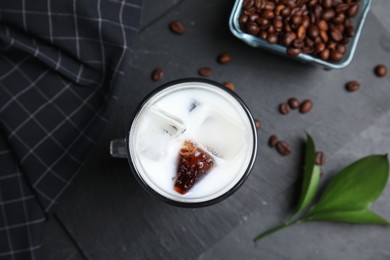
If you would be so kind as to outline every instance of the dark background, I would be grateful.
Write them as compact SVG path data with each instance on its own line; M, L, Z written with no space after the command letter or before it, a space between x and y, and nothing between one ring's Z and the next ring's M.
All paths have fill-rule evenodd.
M130 62L117 108L100 139L89 155L80 173L63 197L59 207L46 226L42 256L47 259L292 259L390 259L390 228L381 226L365 226L329 223L312 223L293 227L267 238L255 247L251 241L257 234L282 222L288 215L297 201L297 183L300 173L304 130L312 134L319 149L328 155L321 183L351 162L370 153L390 153L390 77L376 78L371 70L377 63L384 63L390 68L390 17L386 14L390 8L390 0L374 0L353 61L345 70L326 71L321 68L302 64L252 48L232 36L228 29L228 19L234 1L218 0L209 1L205 0L144 0L142 27ZM251 176L238 192L228 199L211 207L196 209L183 209L164 204L146 193L136 182L125 160L114 160L108 156L108 146L111 139L125 136L129 118L142 98L161 83L180 78L197 76L197 70L203 66L213 67L213 74L210 78L220 82L231 81L256 118L263 120L263 128L259 133L259 145L258 158ZM285 116L278 114L277 106L292 96L302 100L308 98L314 100L314 109L304 116L295 111ZM294 149L291 156L283 158L265 144L271 134L276 134L291 143ZM373 210L390 220L390 187L373 206ZM180 19L186 27L186 33L180 36L172 34L168 29L169 21ZM363 85L360 91L351 94L344 90L344 83L350 80L358 80ZM162 67L166 73L164 79L158 83L150 81L150 72L157 67ZM226 65L219 65L214 58L221 52L232 53L233 61Z

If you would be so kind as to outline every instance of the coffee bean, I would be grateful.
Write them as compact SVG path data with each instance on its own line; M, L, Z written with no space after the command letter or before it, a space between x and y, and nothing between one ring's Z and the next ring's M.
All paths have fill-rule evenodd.
M286 8L286 6L282 4L280 4L276 6L275 11L275 15L278 16L280 15L282 10Z
M320 31L320 37L325 44L328 40L328 34L324 31Z
M249 16L249 20L253 22L257 20L259 17L259 15L257 14L250 14Z
M271 22L267 19L263 17L259 17L257 20L258 25L263 29L265 29L269 27L270 23Z
M235 85L234 87L233 83L229 82L224 82L223 85L233 91L235 91Z
M343 54L346 52L346 46L343 44L338 44L336 48L337 51Z
M232 59L232 56L231 55L226 53L221 53L223 54L218 55L217 60L220 64L225 64L229 63Z
M324 153L320 151L316 153L315 160L315 164L319 166L321 166L325 164L326 158Z
M332 7L333 1L334 0L323 0L322 3L323 3L323 7L326 9L328 9Z
M244 9L248 9L252 8L254 4L254 0L244 0L243 5Z
M288 102L290 108L293 109L297 109L299 107L300 103L298 99L293 97L289 99Z
M322 42L320 42L316 44L315 47L316 52L319 53L323 51L326 47L326 45Z
M328 26L327 22L324 20L320 20L319 22L318 20L317 27L318 27L320 31L327 31L329 27Z
M290 46L292 42L296 39L296 34L293 32L287 32L284 36L283 40L283 44L286 46Z
M239 18L239 22L242 28L243 24L245 24L248 20L248 15L244 14L241 14Z
M278 16L279 17L275 17L273 21L273 26L274 24L275 29L280 31L283 27L283 22L282 17Z
M292 150L290 145L285 141L279 141L277 142L276 143L276 149L279 153L280 154L283 156L287 156L291 154Z
M263 9L265 4L265 0L255 0L255 7L258 9Z
M273 25L271 25L270 27L269 25L267 32L268 30L268 33L272 34L276 33L276 31Z
M342 60L343 56L343 54L336 50L332 50L330 54L330 59L333 61L337 61L335 62Z
M304 100L300 105L300 110L299 108L300 113L307 113L311 110L313 106L313 102L310 100Z
M292 45L296 48L301 49L304 45L304 43L302 39L297 39L293 41Z
M319 0L309 0L308 5L308 6L312 7L317 5L318 1Z
M327 45L328 49L331 51L335 49L337 45L337 43L333 41L329 41Z
M345 27L343 24L338 24L335 26L335 30L336 28L342 35L344 33ZM343 38L341 39L346 39L344 38Z
M338 13L333 19L332 21L336 24L340 24L344 22L345 18L345 14L343 13Z
M303 15L302 22L302 26L303 26L307 29L310 25L310 20L309 16L305 15L304 17Z
M291 19L292 24L296 25L297 26L301 24L302 22L302 17L298 15L294 15Z
M309 38L305 38L305 43L306 47L314 47L315 44L313 40Z
M347 81L346 87L345 85L347 91L352 92L359 90L360 86L360 83L357 81L349 81L348 83Z
M330 50L328 49L324 49L324 50L320 52L320 58L323 60L328 60L330 55Z
M256 129L260 129L262 125L262 122L258 119L253 120L255 121L255 125Z
M279 112L284 115L288 114L290 111L289 105L286 103L281 103L279 106Z
M271 44L276 44L278 42L278 38L276 34L274 34L270 33L267 37L267 42Z
M297 37L302 40L303 39L305 38L306 34L306 29L303 25L299 27L297 31Z
M342 38L342 34L336 29L335 29L330 32L331 36L334 41L339 42Z
M271 19L274 18L274 12L271 10L265 10L262 12L262 16L267 19Z
M332 9L329 9L325 10L322 14L322 19L327 20L328 20L332 19L335 15L335 11Z
M198 74L203 77L207 77L211 76L212 72L212 69L209 67L203 67L199 69Z
M352 4L349 8L347 12L347 14L349 17L353 17L357 15L359 9L359 5L355 3L356 4Z
M276 135L272 135L269 137L268 144L270 147L274 147L278 141L278 139Z
M284 17L288 17L291 13L291 9L288 7L284 8L281 12L281 15Z
M261 38L265 40L266 40L266 39L268 35L269 34L265 31L261 31L259 35L260 37Z
M291 56L298 56L300 54L301 50L298 48L289 47L288 49L287 47L287 54Z
M314 48L312 47L306 46L302 48L302 52L306 54L310 54L314 52Z
M183 24L178 20L174 20L176 21L171 22L169 26L171 31L179 35L183 34L185 32L185 28Z
M387 68L384 64L380 64L376 66L374 70L376 75L376 76L381 77L383 77L387 75Z
M269 1L265 3L264 8L266 10L271 10L271 11L275 9L275 4L273 2L269 2Z
M253 22L249 22L251 23L247 23L247 28L246 26L247 32L249 32L251 34L256 36L259 32L260 30L259 26L255 23Z
M321 18L323 10L323 9L320 5L316 5L314 9L314 14L317 19Z
M349 6L348 4L342 3L343 4L339 4L335 9L337 13L344 13L347 9L348 11Z
M319 35L319 30L317 26L315 25L311 25L308 30L308 35L313 38L313 39Z
M151 76L152 80L154 81L158 81L162 79L164 75L164 73L162 69L161 68L157 68L153 70Z

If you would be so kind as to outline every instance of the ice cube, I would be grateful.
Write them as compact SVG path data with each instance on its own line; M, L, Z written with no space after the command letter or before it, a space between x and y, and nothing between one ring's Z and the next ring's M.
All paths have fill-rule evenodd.
M138 141L139 142L138 147L141 147L140 152L145 156L151 159L157 160L165 157L168 151L168 147L174 139L185 131L185 126L183 121L175 116L153 105L146 113L143 118L142 121L143 126L139 129L148 129L140 134L140 137Z
M226 160L233 160L243 149L245 145L245 129L239 125L227 114L213 107L201 105L197 111L197 119L198 123L195 132L195 140L208 150L210 152L216 156Z

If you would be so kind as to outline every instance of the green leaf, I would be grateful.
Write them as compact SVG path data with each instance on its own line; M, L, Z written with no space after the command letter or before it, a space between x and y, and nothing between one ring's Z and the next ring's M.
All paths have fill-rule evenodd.
M322 212L311 214L307 217L305 217L304 221L330 221L343 222L355 224L381 224L386 225L390 224L387 220L384 219L380 216L368 210L361 210L359 211L338 211Z
M314 216L315 213L324 212L328 214L332 211L361 211L366 209L379 197L386 185L389 173L389 164L387 159L387 155L372 155L361 159L346 167L332 179L325 189L325 190L319 201L311 210L308 215Z
M298 206L294 214L295 215L299 213L309 205L312 201L318 189L320 174L320 167L317 165L315 165L315 157L316 151L314 142L311 136L308 133L307 138L304 166L304 171L303 182L299 201Z

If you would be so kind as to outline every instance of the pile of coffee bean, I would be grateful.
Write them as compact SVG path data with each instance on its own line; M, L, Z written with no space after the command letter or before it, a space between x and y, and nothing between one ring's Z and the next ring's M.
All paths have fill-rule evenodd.
M359 0L243 0L242 11L239 18L239 24L243 31L265 40L271 44L279 44L287 47L287 53L292 56L296 56L303 53L318 57L323 60L330 60L336 62L341 60L346 52L348 43L355 33L355 29L352 23L351 18L357 15L359 8Z

